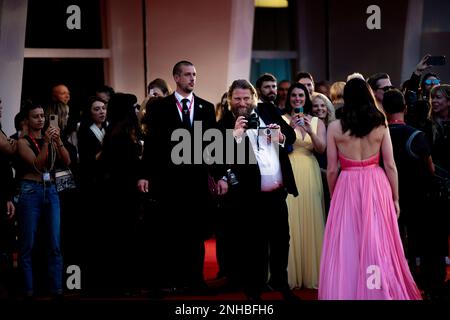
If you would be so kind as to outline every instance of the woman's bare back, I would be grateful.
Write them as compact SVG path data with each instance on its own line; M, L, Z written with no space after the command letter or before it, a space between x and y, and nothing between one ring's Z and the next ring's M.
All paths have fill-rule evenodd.
M350 132L348 131L344 133L342 131L342 126L339 120L338 123L335 138L336 145L341 155L349 159L358 160L363 160L367 159L376 154L380 151L383 138L387 129L386 127L382 126L375 128L367 135L361 138L350 136Z

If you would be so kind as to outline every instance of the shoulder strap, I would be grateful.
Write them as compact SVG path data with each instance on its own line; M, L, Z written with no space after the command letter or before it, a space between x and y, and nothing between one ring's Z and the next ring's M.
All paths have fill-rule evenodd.
M317 134L318 128L318 124L319 118L317 117L312 117L311 121L311 125L312 131L316 134Z
M419 159L419 156L413 152L411 147L412 143L412 142L417 135L422 132L419 130L415 130L409 137L406 142L406 150L408 154L412 157L416 159Z
M38 156L39 152L39 151L36 147L35 143L32 140L29 135L25 135L23 138L27 140L30 145L31 150L32 149L36 156Z

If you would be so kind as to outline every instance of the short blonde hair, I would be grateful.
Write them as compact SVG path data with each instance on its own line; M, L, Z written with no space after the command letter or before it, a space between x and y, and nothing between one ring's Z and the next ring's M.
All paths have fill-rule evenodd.
M313 92L311 96L312 105L314 106L314 100L317 99L317 98L322 100L326 106L327 108L327 116L324 122L325 122L325 125L329 125L328 124L336 119L335 116L335 111L333 105L329 99L324 94L317 92Z
M330 94L331 102L334 104L344 103L343 96L344 88L346 84L346 82L340 81L333 83L330 88Z
M432 123L432 125L433 143L438 137L444 130L442 122L438 121L437 120L432 108L430 106L429 113L429 118ZM433 87L430 92L429 106L433 105L432 104L432 99L436 97L437 92L441 92L444 97L448 100L450 101L450 85L446 84L441 84L443 85Z

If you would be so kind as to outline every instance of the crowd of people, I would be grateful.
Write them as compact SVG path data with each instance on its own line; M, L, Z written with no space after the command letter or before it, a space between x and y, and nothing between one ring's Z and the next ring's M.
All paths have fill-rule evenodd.
M0 206L5 214L0 220L0 284L9 295L31 298L46 291L56 298L64 296L64 267L75 264L81 268L81 295L119 295L144 290L154 299L169 293L199 295L242 290L250 300L259 300L263 291L279 291L287 301L298 299L292 290L302 288L318 289L319 299L436 299L446 294L446 264L450 224L450 85L441 84L437 74L428 72L427 55L418 64L410 79L396 90L387 73L377 73L367 78L357 73L331 85L326 82L315 83L311 73L299 72L294 81L278 81L273 74L263 74L253 86L248 80L234 80L216 106L194 94L197 77L195 65L188 61L179 61L173 68L174 92L162 78L150 82L146 98L140 105L134 94L116 92L106 85L98 89L75 116L71 110L69 89L61 83L53 87L51 101L43 106L26 100L15 120L17 133L9 138L2 130L0 137ZM213 291L204 280L205 239L216 238L217 258L222 285ZM223 142L203 141L198 155L197 129L203 138L214 130L221 133ZM212 161L219 153L225 161ZM18 268L14 268L16 252Z

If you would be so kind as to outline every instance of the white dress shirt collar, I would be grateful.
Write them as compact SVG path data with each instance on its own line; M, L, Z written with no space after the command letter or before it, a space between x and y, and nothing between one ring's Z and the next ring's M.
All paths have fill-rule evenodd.
M193 97L193 93L191 92L187 97L183 97L182 95L175 91L175 96L177 100L178 100L180 104L182 104L182 100L184 99L188 99L189 101L189 105L188 103L189 107L191 102L192 102Z

